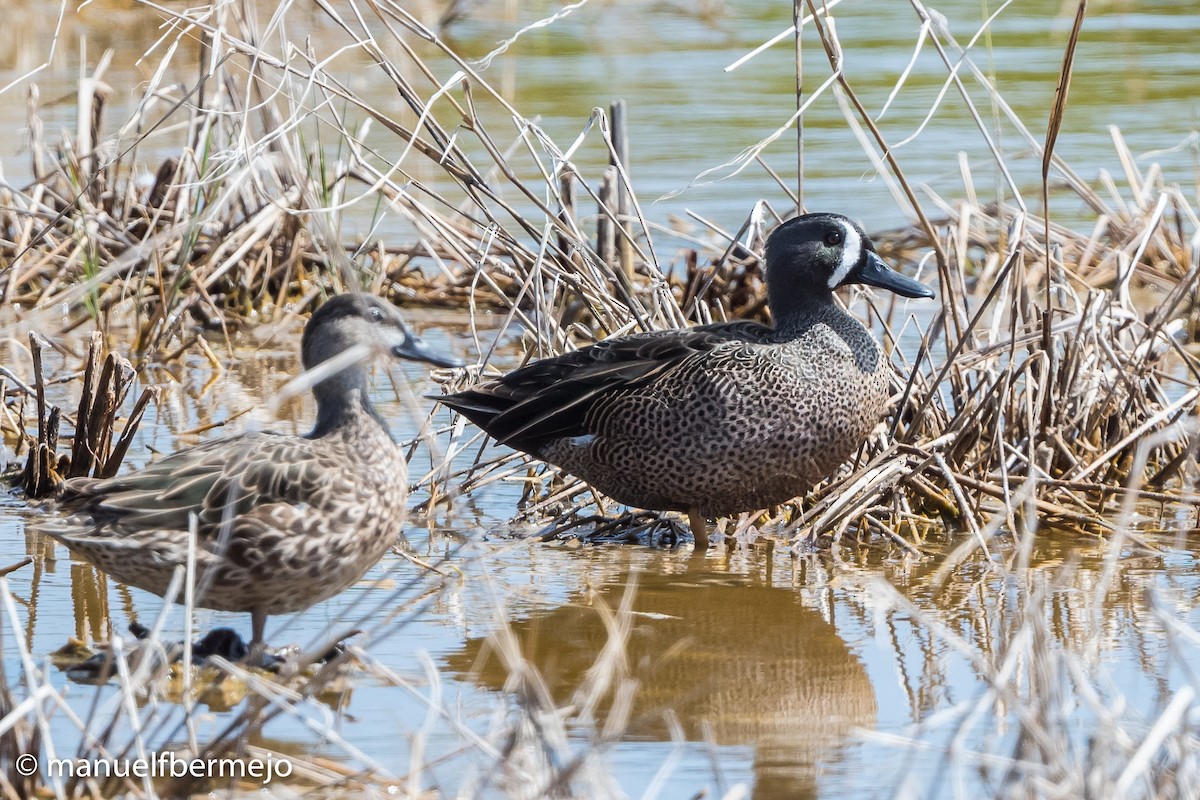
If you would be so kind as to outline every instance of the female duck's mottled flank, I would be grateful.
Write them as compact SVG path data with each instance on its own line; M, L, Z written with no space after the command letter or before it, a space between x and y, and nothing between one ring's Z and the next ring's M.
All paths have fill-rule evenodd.
M392 543L404 519L407 485L405 460L369 399L364 358L354 362L314 384L318 421L307 437L254 432L208 442L176 453L131 474L110 479L74 479L65 484L62 501L79 512L63 529L45 531L116 579L160 595L165 594L177 566L187 564L190 514L198 518L196 603L207 608L252 613L254 644L261 644L267 615L302 610L349 587L380 559ZM458 366L458 362L433 354L407 327L396 308L374 296L356 293L333 297L311 316L302 338L302 363L309 370L355 347L442 366Z
M466 416L502 443L557 465L625 504L648 509L687 511L698 548L708 547L706 518L760 509L796 498L835 470L859 447L882 416L888 396L888 365L871 333L834 303L833 291L842 285L862 282L908 297L933 297L929 288L892 270L879 257L864 232L846 217L827 213L802 215L775 228L766 244L766 280L774 327L743 321L619 337L533 364L468 390L436 399Z

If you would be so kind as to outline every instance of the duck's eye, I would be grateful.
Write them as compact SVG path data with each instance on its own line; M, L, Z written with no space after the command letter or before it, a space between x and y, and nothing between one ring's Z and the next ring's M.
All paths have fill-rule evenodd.
M844 237L843 231L835 230L826 234L825 239L825 243L830 246L836 246L842 244Z

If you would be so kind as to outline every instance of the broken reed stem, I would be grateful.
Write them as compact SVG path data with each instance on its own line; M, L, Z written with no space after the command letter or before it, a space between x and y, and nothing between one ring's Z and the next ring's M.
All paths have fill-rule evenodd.
M64 479L83 476L110 477L116 474L150 400L158 397L158 388L149 386L141 393L115 447L113 441L116 418L133 379L133 367L114 353L103 354L102 335L96 332L90 338L84 369L79 403L74 417L75 429L70 452L60 457L57 452L61 409L56 405L47 406L41 340L36 334L30 333L30 348L33 362L38 410L38 432L36 440L29 443L29 453L20 483L29 497L42 497L55 493Z
M1043 215L1045 223L1045 259L1043 327L1043 348L1051 362L1047 373L1049 380L1053 380L1056 373L1054 365L1055 351L1051 336L1051 327L1053 316L1052 286L1053 254L1050 237L1049 174L1056 142L1064 118L1076 48L1086 11L1087 0L1079 0L1073 26L1066 46L1058 83L1056 88L1054 105L1049 119L1041 166ZM1043 427L1050 428L1053 409L1050 404L1052 393L1048 390L1045 394L1045 404L1042 408Z
M630 205L631 189L625 180L629 173L629 139L626 103L622 98L611 103L610 110L613 151L610 157L611 165L617 170L618 176L616 187L616 216L623 233L617 240L620 269L627 283L632 286L635 280L633 247L633 230Z
M61 481L56 454L60 413L56 405L47 410L41 339L36 333L30 332L29 341L34 374L34 386L37 404L37 439L28 443L28 454L21 481L30 497L38 497L51 493Z

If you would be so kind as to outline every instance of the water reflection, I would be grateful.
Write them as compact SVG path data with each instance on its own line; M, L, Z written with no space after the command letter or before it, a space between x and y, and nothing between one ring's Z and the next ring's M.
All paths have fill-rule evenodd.
M507 675L488 644L499 598L524 655L543 675L557 704L567 706L609 637L598 607L618 608L633 586L627 672L640 683L626 737L614 746L608 766L629 796L640 796L673 748L668 712L674 714L687 741L711 741L716 748L687 747L663 796L692 797L717 763L730 782L752 782L755 797L876 797L882 779L920 786L919 796L951 796L944 743L953 737L946 721L987 693L987 672L1011 657L1013 644L1038 638L1037 659L1070 659L1103 695L1153 717L1184 681L1196 647L1163 631L1165 618L1194 622L1200 577L1193 554L1161 539L1158 553L1131 547L1110 563L1110 548L1097 540L1045 535L1036 540L1025 569L1005 536L991 540L992 560L977 551L958 560L933 549L924 559L907 559L880 547L798 558L780 548L716 549L698 562L681 553L626 546L567 548L538 543L488 542L455 554L464 576L369 655L405 677L425 675L418 651L427 650L441 669L448 706L463 709L473 729L487 730ZM38 539L20 533L21 513L0 507L0 564L31 553L35 563L9 576L26 640L39 660L73 635L108 636L98 621L111 612L118 631L139 612L146 623L162 601L102 580L84 564L46 559ZM428 712L397 688L357 673L318 713L335 715L348 740L390 769L403 771L410 755L395 733L415 736ZM1018 726L1019 703L990 705L960 739L964 753L997 751ZM282 621L280 641L306 641L353 602L348 595ZM493 498L474 509L455 508L446 529L458 541L480 539L475 518L494 529L511 501ZM428 759L460 759L440 777L451 788L475 762L452 729L426 743ZM1071 706L1063 735L1082 748L1096 728L1096 707L1082 701ZM313 744L301 723L289 719L270 733L298 748L337 759L326 744ZM415 554L432 561L449 546L449 537L408 527ZM243 698L226 685L225 694L202 697L216 725L224 726ZM914 751L857 736L857 729L926 740L932 747ZM411 575L412 565L390 557L370 576ZM199 629L241 622L233 616L203 611L197 619ZM983 791L988 775L962 774L966 786ZM182 638L180 614L172 614L168 639ZM76 732L62 730L59 743L73 743ZM7 670L16 667L6 640ZM113 687L102 687L97 697L112 697ZM592 734L578 729L582 749ZM892 586L906 605L889 599ZM76 701L91 704L88 689Z
M675 713L686 739L724 745L714 759L726 773L746 773L758 797L878 797L880 782L907 775L923 796L950 795L944 733L927 737L935 746L919 753L856 738L857 727L902 736L983 694L989 682L980 673L1007 658L1014 643L1038 634L1038 659L1072 658L1106 700L1154 717L1193 676L1190 665L1198 663L1195 642L1168 635L1167 622L1197 623L1200 574L1188 535L1155 537L1155 552L1131 544L1117 554L1106 540L1042 533L1033 544L1025 567L1007 536L990 540L991 560L977 551L955 558L931 541L924 559L904 558L883 545L796 558L785 548L718 549L695 565L680 553L662 553L639 547L590 547L574 550L536 543L483 543L481 558L460 557L463 579L369 654L400 675L424 675L417 653L425 649L454 676L443 688L482 731L506 674L487 646L497 592L513 614L512 626L526 656L545 677L559 703L566 703L608 638L596 605L617 608L635 583L628 666L641 685L627 740L617 745L612 771L627 788L659 769L671 732L666 712ZM151 620L162 601L108 581L87 565L50 557L49 544L24 525L36 513L16 499L0 494L0 568L32 555L32 564L8 576L21 629L0 628L8 680L21 673L12 640L21 636L38 660L71 637L104 639L136 618ZM182 435L249 407L261 410L296 367L293 342L298 325L233 352L219 381L210 385L211 365L200 360L175 375L130 452L133 464L149 457L146 445L165 452L220 431ZM428 710L392 686L361 677L326 699L349 742L398 772L408 767L405 735L415 735ZM476 542L513 513L519 488L490 486L458 501L445 514L445 536L424 530L414 517L407 532L416 552L432 562L454 542ZM414 573L412 565L389 557L360 588L281 623L280 640L305 642L374 587L369 581ZM1018 711L996 704L983 713L995 726L975 728L956 740L967 751L995 753L1017 724ZM445 785L454 788L471 761L455 731L429 741L427 758L446 761ZM342 757L295 720L275 729L277 751L311 752L315 758ZM1072 694L1066 737L1083 749L1096 729L1096 709ZM1195 509L1143 509L1151 528L1195 530ZM377 398L398 435L415 435L414 422L382 379ZM682 797L692 774L710 769L710 756L692 747L665 793ZM285 410L288 421L242 418L230 430L257 424L283 430L307 424L312 409ZM230 719L218 711L243 702L240 693L204 697L216 726ZM47 354L48 371L61 375L77 366L78 356ZM78 733L60 714L56 743L73 748ZM245 623L235 617L204 611L199 627ZM911 606L886 602L874 585L892 586ZM75 387L54 384L52 401L67 403ZM963 775L967 789L986 789L987 775ZM446 335L422 321L423 334L442 345ZM75 692L76 709L91 706L93 694ZM182 638L180 614L174 613L169 637ZM414 386L427 378L414 364Z
M640 684L627 737L670 742L672 714L688 740L752 747L756 797L816 797L819 766L839 761L843 750L854 746L853 728L874 728L877 715L875 692L863 664L821 614L802 605L795 591L757 584L745 577L699 569L683 574L627 571L548 613L537 613L510 623L525 657L540 671L557 703L565 706L608 639L608 628L593 604L617 608L626 592L633 591L631 631L627 651L627 667ZM445 660L452 671L499 692L509 676L499 657L490 652L488 637L473 637Z

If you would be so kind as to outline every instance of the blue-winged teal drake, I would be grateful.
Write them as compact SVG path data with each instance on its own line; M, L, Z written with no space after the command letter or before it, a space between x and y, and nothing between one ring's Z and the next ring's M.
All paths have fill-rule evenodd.
M796 498L835 470L861 445L886 410L889 364L869 331L834 302L833 290L849 283L869 284L908 297L934 297L931 289L890 269L861 228L845 217L824 213L799 216L778 226L768 238L765 251L768 300L775 327L740 321L619 337L532 364L459 393L435 398L467 417L499 441L563 468L624 504L649 509L687 512L698 549L708 546L706 518L760 509Z
M57 528L48 525L46 532L121 582L163 595L177 567L187 563L190 515L197 517L196 604L209 608L252 613L252 644L261 645L267 615L298 611L337 594L358 580L392 545L404 519L407 483L405 458L369 399L366 359L376 351L442 366L459 366L459 362L434 354L408 328L395 307L374 296L357 293L333 297L314 312L304 330L301 346L303 366L310 370L341 355L348 365L313 384L318 416L313 431L304 437L252 431L179 451L129 475L107 479L78 478L65 482L61 502L78 513Z

